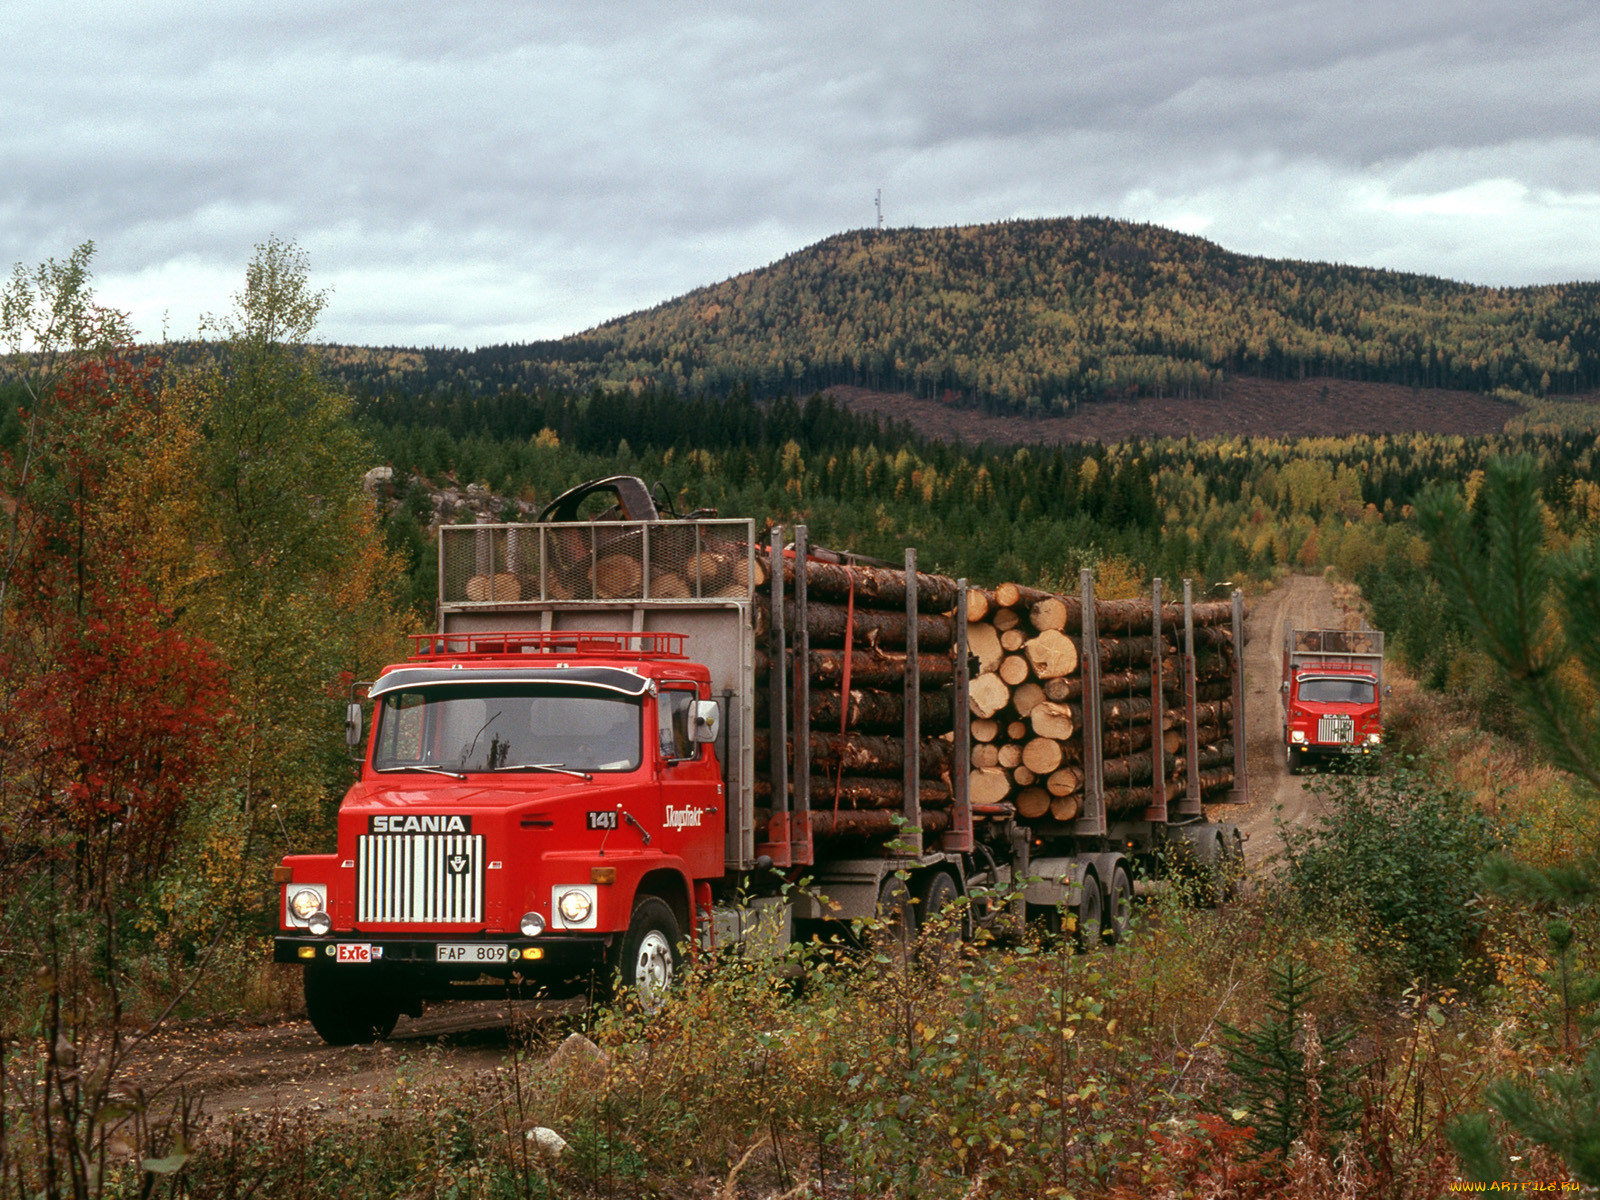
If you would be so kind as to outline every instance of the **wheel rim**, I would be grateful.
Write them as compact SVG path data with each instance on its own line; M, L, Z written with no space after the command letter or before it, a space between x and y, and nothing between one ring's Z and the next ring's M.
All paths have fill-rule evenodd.
M673 964L671 947L665 935L656 930L649 930L640 942L634 970L634 979L641 1001L647 1006L658 1005L670 989L673 981Z

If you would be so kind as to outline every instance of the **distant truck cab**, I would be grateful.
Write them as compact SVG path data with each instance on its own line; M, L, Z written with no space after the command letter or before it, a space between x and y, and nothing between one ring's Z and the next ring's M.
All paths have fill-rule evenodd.
M1375 755L1383 745L1383 632L1374 630L1294 629L1287 621L1284 628L1282 693L1286 758L1289 771L1295 775L1309 762Z

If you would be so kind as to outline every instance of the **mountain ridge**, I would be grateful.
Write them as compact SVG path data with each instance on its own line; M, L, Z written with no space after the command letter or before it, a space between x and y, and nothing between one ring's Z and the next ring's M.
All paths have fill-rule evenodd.
M1059 218L983 225L838 233L764 266L558 340L460 351L420 350L404 368L376 371L349 364L340 372L369 386L561 387L622 386L723 394L746 387L758 396L857 387L1003 412L1069 413L1088 400L1177 397L1222 399L1228 379L1320 377L1479 393L1581 392L1600 387L1600 283L1493 288L1384 269L1241 255L1194 235L1102 218Z

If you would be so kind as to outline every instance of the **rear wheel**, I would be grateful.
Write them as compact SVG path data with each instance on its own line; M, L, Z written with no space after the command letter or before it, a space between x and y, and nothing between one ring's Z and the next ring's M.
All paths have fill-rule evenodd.
M399 989L386 983L377 973L368 968L311 962L304 969L303 986L308 1018L319 1036L329 1045L347 1045L367 1043L387 1038L397 1023L404 1001Z
M1132 908L1133 890L1131 880L1125 863L1119 862L1112 872L1102 930L1102 935L1107 942L1114 944L1120 942L1126 936Z
M876 909L876 921L868 937L868 948L876 954L884 954L898 961L908 957L916 934L916 918L911 901L911 894L905 880L896 875L890 875L880 886Z
M918 890L919 910L918 918L925 935L922 954L941 962L955 951L963 936L963 923L958 913L949 910L960 898L959 888L954 879L945 871L934 871L925 878Z
M653 1012L663 1005L672 988L679 964L679 945L681 934L675 915L665 902L655 897L643 897L636 902L628 930L621 947L619 965L623 994L631 992L645 1010Z
M1104 912L1103 900L1098 878L1092 871L1087 871L1083 877L1078 904L1073 911L1075 919L1074 941L1080 951L1091 950L1099 946L1103 932Z

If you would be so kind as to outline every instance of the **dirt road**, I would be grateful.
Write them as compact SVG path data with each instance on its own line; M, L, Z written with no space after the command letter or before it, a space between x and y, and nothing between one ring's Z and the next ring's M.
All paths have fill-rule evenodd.
M1232 820L1250 835L1245 854L1253 869L1264 869L1283 846L1276 822L1295 828L1310 824L1317 817L1316 798L1306 785L1317 780L1288 774L1282 740L1283 717L1280 697L1282 629L1286 618L1299 628L1342 628L1345 619L1335 604L1332 586L1320 576L1290 575L1278 588L1252 601L1248 622L1249 638L1245 653L1246 683L1247 754L1251 800L1248 809L1228 815L1218 811L1217 819Z

